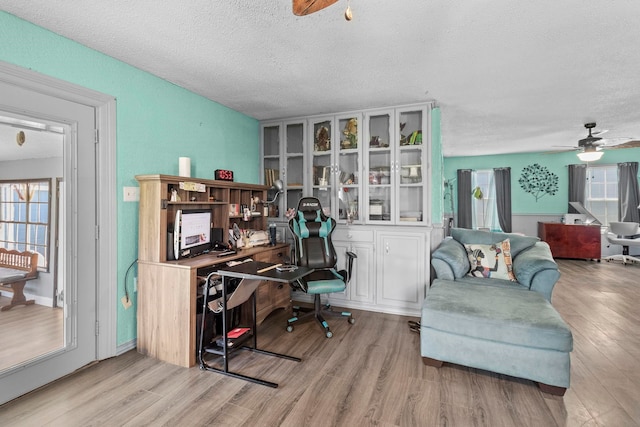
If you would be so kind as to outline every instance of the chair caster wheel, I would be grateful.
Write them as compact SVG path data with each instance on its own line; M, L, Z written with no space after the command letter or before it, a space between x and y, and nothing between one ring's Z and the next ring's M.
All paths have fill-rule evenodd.
M286 331L288 332L292 332L294 329L295 328L291 325L289 325L286 327Z
M331 338L333 335L334 334L330 331L327 331L326 334L326 338Z
M348 320L349 324L353 325L354 323L355 325L355 318L351 317L349 317Z

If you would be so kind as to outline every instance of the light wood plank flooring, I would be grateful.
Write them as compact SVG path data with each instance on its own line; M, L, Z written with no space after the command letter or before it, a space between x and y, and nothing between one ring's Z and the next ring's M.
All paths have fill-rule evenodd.
M64 344L63 317L63 310L59 308L53 308L35 304L26 306L15 306L7 311L0 312L0 371L12 366L31 360L39 356L61 348ZM8 305L12 298L0 297L0 306Z
M203 426L364 426L640 426L640 309L640 266L567 260L559 260L562 276L554 291L553 303L571 327L574 337L571 386L563 398L545 394L529 381L448 364L439 369L422 365L418 335L407 328L407 317L356 311L356 325L350 326L343 319L330 319L335 337L326 340L318 326L311 323L298 325L292 334L284 332L286 312L275 312L260 328L260 347L301 357L301 363L244 352L231 360L232 369L280 383L278 390L209 372L172 366L132 352L96 364L0 407L0 426L44 425L65 426Z

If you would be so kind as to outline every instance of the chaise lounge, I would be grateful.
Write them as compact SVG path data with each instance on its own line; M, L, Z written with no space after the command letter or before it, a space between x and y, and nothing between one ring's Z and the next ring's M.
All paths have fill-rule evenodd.
M424 364L440 367L444 361L535 381L544 392L563 396L570 383L570 354L573 344L571 330L550 303L552 291L560 275L548 245L535 237L452 228L452 237L444 240L432 255L432 265L437 276L428 292L422 307L421 328L421 353Z

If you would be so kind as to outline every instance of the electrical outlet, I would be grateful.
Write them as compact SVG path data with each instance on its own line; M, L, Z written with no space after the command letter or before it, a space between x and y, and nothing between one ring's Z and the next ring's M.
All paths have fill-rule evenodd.
M126 294L125 296L123 296L121 300L124 307L126 309L130 308L132 304L131 300L127 298Z
M123 201L128 202L132 202L139 201L140 195L139 191L139 187L123 187Z

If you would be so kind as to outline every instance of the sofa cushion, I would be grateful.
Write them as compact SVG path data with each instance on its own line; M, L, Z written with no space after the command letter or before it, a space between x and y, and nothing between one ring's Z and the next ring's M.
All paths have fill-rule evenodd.
M438 247L437 250L432 253L432 260L440 260L448 266L452 270L449 274L453 274L453 278L458 279L464 277L470 270L469 260L464 247L461 243L451 238L445 238Z
M482 277L494 279L501 279L515 281L516 279L513 271L509 239L506 239L501 242L495 243L489 245L479 244L463 244L467 253L471 267L468 275L474 277Z
M466 284L470 286L477 285L482 286L507 287L524 290L528 290L530 289L518 281L514 282L509 280L499 279L492 279L481 277L473 277L468 275L456 280Z
M500 242L508 238L510 240L511 252L511 256L514 258L522 251L532 246L541 239L530 236L525 236L511 233L491 232L459 228L451 228L451 235L454 239L463 244L490 244Z
M524 291L519 288L472 286L460 282L436 279L428 292L423 304L422 313L422 327L430 328L469 337L524 346L568 352L572 350L573 344L571 331L560 316L547 300L537 292Z

